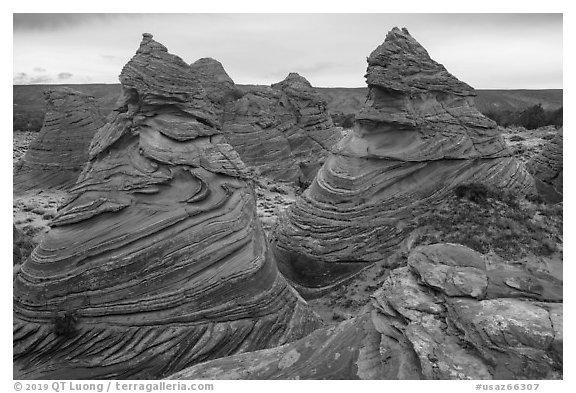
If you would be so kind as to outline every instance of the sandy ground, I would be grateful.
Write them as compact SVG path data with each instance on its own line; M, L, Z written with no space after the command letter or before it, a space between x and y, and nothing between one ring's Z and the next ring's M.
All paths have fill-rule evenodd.
M499 127L505 140L518 159L525 163L526 162L540 151L545 144L556 135L557 131L554 126L548 126L533 130L528 130L522 127L511 127L505 128Z

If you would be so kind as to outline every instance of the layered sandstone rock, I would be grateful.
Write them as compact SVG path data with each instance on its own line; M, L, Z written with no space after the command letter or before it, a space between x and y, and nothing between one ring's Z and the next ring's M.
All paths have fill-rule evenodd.
M563 201L563 129L561 128L556 136L546 144L541 152L527 163L527 168L534 177L536 182L536 186L539 194L546 200L554 203Z
M243 87L243 97L228 103L225 108L223 128L227 139L248 166L255 168L262 174L276 180L307 183L312 179L335 143L341 138L341 133L333 124L324 100L312 87L306 79L292 72L285 80L271 86L251 86Z
M171 379L539 379L561 379L563 358L563 323L562 282L547 272L530 270L491 259L463 246L451 244L436 244L417 248L409 256L407 266L393 270L361 314L334 327L321 329L298 341L276 348L228 357L200 364L173 375Z
M45 91L46 109L44 124L39 134L31 144L26 153L15 166L13 180L14 192L18 194L31 190L41 190L50 189L67 190L75 183L82 169L88 158L88 149L95 132L105 124L105 117L101 114L96 101L93 97L73 90L69 88L62 87Z
M224 140L210 102L186 63L153 40L150 34L145 35L135 56L125 65L120 76L124 94L109 122L99 130L90 147L89 161L52 224L52 228L22 267L14 282L14 362L17 378L67 379L100 378L155 378L165 376L194 364L228 355L281 345L303 337L319 326L318 318L279 274L256 216L254 191L246 179L246 168L234 150Z
M355 130L340 141L317 174L311 185L279 221L274 241L275 251L281 270L303 293L311 296L386 256L408 233L403 222L416 216L431 205L441 200L457 186L464 183L482 183L496 188L519 193L533 192L533 180L521 163L512 157L494 122L480 114L474 106L474 90L453 76L440 64L431 59L425 49L405 30L394 28L387 36L385 42L368 57L367 81L369 93L365 107L356 115Z
M225 105L241 97L243 93L235 84L233 80L229 76L220 62L211 58L202 58L191 64L190 66L194 75L200 82L205 91L208 98L213 104L218 116L222 117Z

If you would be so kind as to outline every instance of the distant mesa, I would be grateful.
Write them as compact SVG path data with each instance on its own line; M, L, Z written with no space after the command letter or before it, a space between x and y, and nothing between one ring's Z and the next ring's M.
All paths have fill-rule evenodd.
M519 193L534 193L534 181L522 164L513 157L493 121L482 115L474 106L474 90L451 74L440 64L431 59L426 50L404 29L393 28L384 41L368 58L367 80L369 91L365 106L357 113L355 129L337 144L309 187L279 220L272 243L281 270L303 295L315 296L373 263L385 259L392 247L404 239L408 230L401 223L410 217L414 217L444 198L458 185L466 183L480 183L503 190Z
M546 201L554 203L563 202L563 128L561 128L555 137L547 143L539 154L530 160L527 164L528 169L535 179L538 192Z
M15 166L13 182L15 194L20 194L28 191L53 189L58 190L68 190L73 186L88 158L88 150L91 140L98 129L105 124L105 118L100 111L97 102L92 96L64 87L45 90L46 112L43 127L23 157Z
M122 96L108 123L101 127L90 145L88 162L53 222L53 227L21 268L14 281L13 351L15 378L66 379L146 379L161 378L198 363L229 355L279 346L304 337L321 325L317 316L279 273L257 217L254 190L247 180L248 171L235 150L225 141L212 103L186 63L146 33L137 52L121 71Z
M563 327L562 281L551 275L495 261L464 246L452 244L435 244L415 248L408 257L407 266L392 270L365 308L356 316L337 325L317 330L306 337L284 346L221 358L191 367L173 375L168 379L366 379L409 380L418 379L443 380L562 379Z

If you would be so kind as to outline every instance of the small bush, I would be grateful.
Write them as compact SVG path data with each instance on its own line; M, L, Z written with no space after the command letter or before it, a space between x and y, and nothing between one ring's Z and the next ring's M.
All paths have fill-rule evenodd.
M280 194L287 195L288 193L287 191L277 186L274 185L269 188L269 189L271 192L275 192Z
M486 202L490 192L486 186L482 184L478 183L471 183L457 186L454 190L456 197L460 199L466 199L477 204L481 204Z
M55 215L53 211L48 211L41 217L45 220L51 220L53 219Z
M340 322L346 320L345 316L338 312L334 312L332 316L332 320Z
M65 311L57 314L54 318L54 332L57 336L70 338L75 336L78 333L77 328L77 320L78 322L77 314L74 312Z
M519 135L512 135L514 136L510 137L510 141L513 142L517 142L526 140L525 139L525 138Z

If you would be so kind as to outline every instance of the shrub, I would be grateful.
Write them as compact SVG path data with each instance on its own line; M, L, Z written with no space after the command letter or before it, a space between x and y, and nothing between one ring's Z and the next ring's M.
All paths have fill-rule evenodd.
M478 204L485 203L490 193L488 189L485 185L478 183L472 183L468 184L463 184L458 186L454 189L454 193L458 199L466 199Z
M78 333L76 325L78 320L75 312L64 311L59 313L55 315L54 320L54 332L57 336L64 337L73 337Z
M345 316L338 312L334 312L332 316L332 320L340 322L346 320Z

